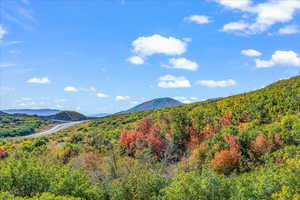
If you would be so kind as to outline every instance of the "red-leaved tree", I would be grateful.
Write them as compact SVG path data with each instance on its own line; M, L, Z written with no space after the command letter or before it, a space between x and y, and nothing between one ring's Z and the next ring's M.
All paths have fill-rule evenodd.
M225 134L224 133L223 138L225 141L230 147L230 149L228 150L223 150L219 152L216 153L212 161L211 160L211 165L214 170L220 173L228 173L238 166L241 158L240 146L236 137L229 134Z
M274 151L279 148L280 148L281 144L280 136L277 134L270 133L268 137L265 134L261 133L259 134L258 134L256 138L251 144L251 150L258 156L260 156L266 153L269 153Z
M0 158L4 158L8 156L8 154L7 154L6 150L0 148Z

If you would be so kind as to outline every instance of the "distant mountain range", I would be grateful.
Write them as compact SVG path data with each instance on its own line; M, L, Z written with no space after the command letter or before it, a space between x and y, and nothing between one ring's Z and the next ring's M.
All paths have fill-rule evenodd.
M117 114L128 113L137 112L151 110L164 108L178 106L183 105L183 103L174 99L167 97L165 98L159 98L148 101L138 105L132 108L125 111L120 112Z
M44 116L48 116L56 114L62 111L54 109L53 109L7 109L9 110L4 110L2 111L8 114L20 114L33 115Z

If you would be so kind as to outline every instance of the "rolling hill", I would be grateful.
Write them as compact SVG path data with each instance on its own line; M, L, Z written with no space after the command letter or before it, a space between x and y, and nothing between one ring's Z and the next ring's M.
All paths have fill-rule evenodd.
M138 105L125 111L119 112L122 113L129 113L145 111L150 110L165 108L177 106L184 105L181 102L171 98L167 97L165 98L159 98L148 101Z
M52 115L51 115L45 118L53 120L70 121L78 121L87 120L88 118L82 114L74 111L62 111L56 114Z
M122 199L126 200L139 199L179 200L184 199L203 199L258 200L262 199L273 200L299 199L300 191L300 75L286 80L282 80L258 90L242 94L179 106L114 115L87 121L59 132L46 138L27 139L18 141L8 140L0 143L0 197L31 197L55 199L55 196L61 195L67 198L77 197L88 200L96 199L111 200ZM26 193L23 188L31 188L30 193ZM19 184L12 184L16 179ZM63 112L63 117L69 112Z

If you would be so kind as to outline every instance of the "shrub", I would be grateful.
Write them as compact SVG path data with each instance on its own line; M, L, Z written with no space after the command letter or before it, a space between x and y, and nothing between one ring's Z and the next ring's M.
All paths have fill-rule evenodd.
M265 136L266 135L262 133L261 132L251 144L251 150L258 156L260 156L266 153L270 153L279 148L281 144L280 137L279 135L275 134L269 134L269 137Z
M229 199L230 195L230 187L228 183L224 177L215 173L207 171L204 171L201 175L196 172L187 172L181 173L175 177L175 179L171 182L169 186L162 190L164 195L163 198L165 200L206 200Z

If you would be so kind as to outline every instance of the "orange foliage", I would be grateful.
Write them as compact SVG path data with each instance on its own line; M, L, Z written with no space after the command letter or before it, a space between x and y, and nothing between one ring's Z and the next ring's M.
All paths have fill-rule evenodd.
M211 162L212 168L216 171L220 173L227 173L229 172L237 166L238 166L239 163L241 158L240 145L239 145L236 137L229 134L224 134L223 137L226 143L227 142L229 144L230 148L229 150L223 150L219 152L216 153L213 160Z
M238 165L238 161L234 156L230 150L223 150L221 151L216 153L213 160L211 161L211 165L214 170L220 173L228 173L232 170Z
M265 136L266 135L262 133L261 132L251 144L251 150L258 156L260 156L266 153L268 153L272 152L280 147L281 142L280 137L278 134L270 134L269 137Z
M203 137L204 141L205 140L210 138L215 135L215 131L213 127L209 124L207 124L203 129L202 131L204 139Z
M138 141L142 139L142 135L139 132L131 130L123 130L121 134L121 136L119 140L119 144L120 144L125 147L126 153L130 155L133 154L137 147Z
M7 154L6 150L0 148L0 158L4 158L8 156L8 154Z
M135 130L123 130L120 137L119 142L124 148L125 146L126 153L133 156L136 151L136 150L141 149L145 147L150 147L155 155L156 156L160 155L163 152L165 145L164 141L159 137L160 129L158 125L150 118L146 117L140 121Z
M200 135L198 131L192 126L189 126L185 127L185 132L188 136L189 134L190 144L193 146L199 144L203 141L203 139L202 135Z
M140 132L145 135L145 134L149 132L151 128L154 124L153 118L152 120L150 117L146 117L141 120L139 122L136 127L136 131L139 132Z
M219 126L223 127L224 126L228 126L232 124L232 120L233 116L231 112L226 113L221 119L220 118L218 122Z

